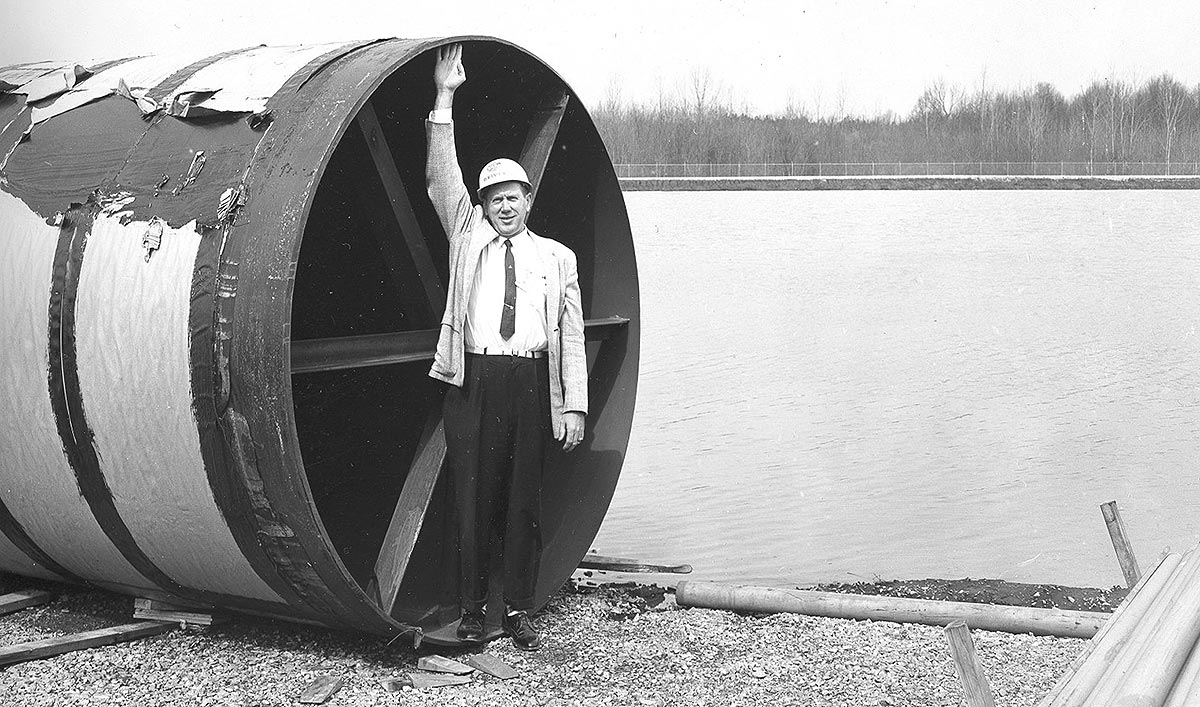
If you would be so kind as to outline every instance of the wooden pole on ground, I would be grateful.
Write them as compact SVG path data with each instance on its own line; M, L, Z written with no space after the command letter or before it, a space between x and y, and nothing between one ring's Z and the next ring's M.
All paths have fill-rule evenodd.
M1038 707L1059 707L1070 704L1077 704L1087 697L1115 658L1128 643L1135 627L1145 616L1168 583L1181 561L1181 555L1174 553L1164 556L1134 587L1097 634L1076 658L1047 695L1038 703Z
M1021 607L834 593L688 581L677 584L676 599L679 606L772 613L785 612L836 618L876 620L944 626L959 618L975 629L1081 638L1093 638L1108 617L1108 613Z
M1086 704L1105 705L1162 705L1200 634L1200 558L1194 550L1187 552L1170 581L1145 617L1135 627L1128 644L1107 667L1104 675L1089 695Z
M996 705L990 686L979 662L969 627L961 620L956 620L947 625L944 630L945 634L955 666L955 670L962 685L968 707L995 707Z
M1134 552L1127 536L1124 525L1117 506L1116 500L1102 504L1100 508L1126 582L1126 586L1132 588L1137 582L1140 577L1140 573Z

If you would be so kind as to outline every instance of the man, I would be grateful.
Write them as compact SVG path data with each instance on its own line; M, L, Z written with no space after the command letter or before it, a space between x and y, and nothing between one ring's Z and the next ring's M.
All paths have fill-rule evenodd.
M449 291L431 376L448 383L444 403L447 457L455 492L458 519L461 619L456 633L462 641L482 641L492 542L502 544L505 614L501 625L519 649L537 650L542 642L531 620L541 550L540 511L543 467L548 447L556 439L568 453L583 440L587 407L587 374L581 301L575 255L561 243L534 235L525 225L533 203L530 181L519 163L499 158L482 168L477 194L483 206L473 206L457 159L452 120L453 93L466 81L459 44L439 48L434 73L437 100L427 123L428 150L427 177L429 195L449 239Z

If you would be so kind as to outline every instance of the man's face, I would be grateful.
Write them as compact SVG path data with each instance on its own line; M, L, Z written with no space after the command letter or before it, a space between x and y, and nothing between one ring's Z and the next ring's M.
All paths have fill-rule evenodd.
M483 207L489 221L500 235L507 238L516 235L524 228L531 207L532 199L520 182L505 182L487 188L484 193Z

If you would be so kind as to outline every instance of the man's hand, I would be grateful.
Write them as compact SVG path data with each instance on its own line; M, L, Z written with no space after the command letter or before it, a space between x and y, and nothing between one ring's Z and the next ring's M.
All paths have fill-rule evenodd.
M563 442L563 451L572 452L582 441L584 436L586 416L582 412L572 411L563 412L563 425L556 432L556 439Z
M455 90L465 82L466 78L465 72L461 62L462 46L456 43L438 48L436 64L434 70L434 83L439 95L446 94L452 96Z

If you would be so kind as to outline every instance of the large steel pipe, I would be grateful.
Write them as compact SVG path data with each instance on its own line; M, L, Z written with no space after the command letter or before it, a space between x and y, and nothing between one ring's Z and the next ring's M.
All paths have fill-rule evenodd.
M565 242L578 256L588 334L591 405L587 446L560 460L546 484L540 600L559 588L588 548L611 499L628 441L636 384L639 316L636 268L628 219L611 163L584 107L554 71L518 47L485 36L240 50L178 64L152 56L86 66L42 64L0 69L0 495L0 571L91 584L138 596L165 598L386 634L417 627L437 641L456 616L455 553L440 420L441 385L426 376L444 298L446 239L424 192L424 119L433 102L431 49L461 40L471 77L455 104L459 152L466 175L498 155L521 159L538 189L530 227Z

